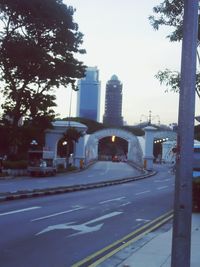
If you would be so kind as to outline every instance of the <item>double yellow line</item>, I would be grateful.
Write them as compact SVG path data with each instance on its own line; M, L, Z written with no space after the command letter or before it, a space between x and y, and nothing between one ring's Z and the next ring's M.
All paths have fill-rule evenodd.
M95 267L99 265L101 263L129 245L135 242L141 238L148 233L156 229L168 221L173 218L173 211L171 211L166 213L152 221L147 223L138 229L113 243L100 250L80 261L72 265L72 267L82 267L86 266Z

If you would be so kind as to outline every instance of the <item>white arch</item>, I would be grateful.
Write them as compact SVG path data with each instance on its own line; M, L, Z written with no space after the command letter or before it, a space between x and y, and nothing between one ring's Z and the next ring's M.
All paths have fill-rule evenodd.
M76 128L76 130L81 132L84 133L87 131L87 126L78 122L72 121L56 121L52 123L54 129L50 129L46 130L45 135L45 145L46 149L47 149L54 152L54 159L57 160L57 147L58 141L62 138L64 133L66 132L68 128L72 127ZM75 166L79 166L79 163L80 159L84 158L85 150L84 151L85 146L84 141L84 136L80 138L79 137L78 143L75 144L74 153L74 162Z
M87 141L85 150L86 152L86 158L87 162L94 160L98 158L98 146L99 140L105 137L109 136L113 136L113 135L121 138L127 141L128 143L128 153L127 158L138 165L141 166L143 165L143 155L141 147L137 137L133 134L125 130L114 128L110 128L108 129L100 130L94 133L89 136Z

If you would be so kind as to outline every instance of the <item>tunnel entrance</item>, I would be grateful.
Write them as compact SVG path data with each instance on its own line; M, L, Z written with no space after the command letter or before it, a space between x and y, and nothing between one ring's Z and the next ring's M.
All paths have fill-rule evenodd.
M108 136L103 138L99 140L98 147L98 159L101 160L111 160L115 157L122 161L127 159L128 147L128 142L122 138L112 135L114 136Z

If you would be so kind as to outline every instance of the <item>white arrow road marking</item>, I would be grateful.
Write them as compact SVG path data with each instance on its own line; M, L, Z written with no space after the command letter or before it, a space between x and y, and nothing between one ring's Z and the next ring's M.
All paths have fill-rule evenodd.
M23 209L10 211L11 212L0 213L0 216L2 216L18 213L28 211L41 208L41 207L34 206L36 207L31 207Z
M76 231L78 231L79 232L71 235L69 236L74 236L88 233L93 232L100 230L104 223L96 225L97 226L89 226L87 225L92 224L103 220L109 218L116 216L122 213L123 212L113 212L108 214L107 214L97 218L89 221L82 224L75 224L75 222L70 222L68 223L55 225L49 226L43 230L36 234L36 236L50 231L64 229L72 229Z
M120 198L111 199L100 202L98 203L101 204L102 204L114 201L119 201L126 198L127 197L118 197Z
M83 209L83 207L80 207L73 209L57 213L52 214L38 218L30 220L32 221L30 222L38 221L43 219L47 219L48 218L53 217L64 214L68 213L82 209Z

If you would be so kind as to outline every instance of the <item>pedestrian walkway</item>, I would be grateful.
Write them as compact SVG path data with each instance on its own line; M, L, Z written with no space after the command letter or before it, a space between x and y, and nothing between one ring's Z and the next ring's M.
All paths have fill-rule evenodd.
M146 238L144 236L144 242L140 242L140 244L133 252L126 256L126 259L119 264L115 264L116 258L120 257L120 253L122 256L123 251L120 252L105 262L99 265L103 267L111 267L115 266L120 267L171 267L171 255L172 233L172 224L170 229L166 231L153 234L149 233ZM200 214L193 214L192 217L191 251L191 267L200 267L200 255L199 251L200 245ZM125 254L127 252L124 250L131 251L127 249L123 249ZM148 239L148 235L150 236Z

